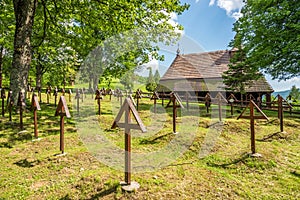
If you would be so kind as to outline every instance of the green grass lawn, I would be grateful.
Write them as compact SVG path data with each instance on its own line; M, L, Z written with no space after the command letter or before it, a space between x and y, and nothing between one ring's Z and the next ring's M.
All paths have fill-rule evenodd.
M235 108L234 117L230 116L230 108L224 113L222 122L218 122L218 114L215 110L207 114L204 105L200 105L200 113L198 104L191 104L189 112L179 109L177 120L177 129L179 133L175 135L172 131L172 117L171 108L164 109L158 101L158 114L149 111L153 109L153 102L148 99L141 99L139 107L139 114L148 131L143 134L138 131L132 131L133 172L132 179L140 184L140 188L136 191L131 193L122 192L119 182L124 180L124 173L118 161L122 162L123 154L118 151L110 151L114 148L120 150L124 149L124 130L110 128L121 104L114 96L111 103L107 95L101 103L102 116L93 115L97 112L97 104L88 93L83 103L80 101L80 114L78 115L74 106L67 100L73 118L65 120L65 149L66 155L61 156L59 149L59 117L54 117L55 109L51 95L51 105L41 104L42 111L38 111L40 141L33 141L33 125L32 112L28 109L25 114L24 123L25 131L20 131L18 114L14 112L12 122L8 122L8 113L1 117L0 130L1 173L0 178L0 199L300 199L300 116L291 116L285 112L284 127L285 133L280 133L279 122L276 111L265 111L270 120L255 120L256 142L256 150L263 156L258 158L249 156L250 148L250 122L244 119L236 120L239 114ZM116 166L112 164L115 158ZM46 101L45 95L42 101Z

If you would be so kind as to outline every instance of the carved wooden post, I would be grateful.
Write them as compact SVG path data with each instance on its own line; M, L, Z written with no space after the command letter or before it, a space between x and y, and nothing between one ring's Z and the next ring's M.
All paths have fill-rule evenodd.
M278 95L278 114L280 122L280 131L283 132L283 99L281 95Z
M83 102L85 93L83 87L81 90L81 102Z
M79 113L79 104L80 94L79 89L76 89L76 93L75 98L77 101L76 110L77 108L77 113Z
M157 92L153 92L153 94L150 99L153 100L154 100L154 110L153 108L154 112L155 114L156 112L156 105L157 101L156 103L157 99L159 99L159 94L158 96Z
M207 93L205 97L205 104L207 113L209 113L209 108L211 105L211 97L209 93Z
M58 91L57 86L54 90L53 96L54 94L54 99L55 103L54 103L56 107L57 103L57 101Z
M251 150L252 154L254 154L256 153L255 142L255 135L254 120L257 119L264 119L269 120L268 118L254 102L255 101L251 100L250 101L249 105L245 108L237 119L243 118L246 119L250 119L250 123L251 137ZM250 108L250 116L243 116L244 113L249 106ZM262 116L255 116L254 113L254 107L256 108L261 115Z
M65 151L64 150L64 116L67 116L65 117L70 118L71 116L68 109L66 101L64 97L65 96L61 96L55 114L55 116L60 116L60 151L61 151L63 155Z
M50 95L51 91L49 88L49 86L46 90L47 100L47 104L49 104Z
M5 89L3 88L2 87L1 92L2 106L2 116L4 117L5 112L4 103L6 97L5 93Z
M110 88L108 93L110 97L109 98L111 102L112 93L113 95L112 88L111 90Z
M37 95L33 93L31 103L32 109L33 107L34 123L34 135L35 139L38 139L38 135L37 122L37 110L41 110L38 100Z
M101 99L102 99L100 90L96 90L96 95L95 93L96 97L95 95L95 100L97 100L98 108L98 115L101 115Z
M170 100L166 107L170 107L170 103L174 104L172 105L173 111L173 132L174 134L178 133L176 131L176 123L177 111L177 107L179 107L184 108L179 97L176 93L172 92L170 95ZM176 103L177 101L179 104L178 106Z
M61 90L62 96L65 96L65 89L63 87Z
M237 99L234 95L234 94L231 93L229 97L227 99L229 103L230 101L231 111L231 116L233 116L233 103L238 100Z
M23 107L24 107L26 106L24 96L24 92L20 91L19 94L17 105L18 107L19 105L20 113L20 129L22 130L24 129L23 124Z
M139 184L131 181L131 138L130 129L138 129L142 131L142 132L146 132L145 126L143 124L139 116L137 111L133 105L131 100L129 99L131 98L126 98L118 114L113 123L112 128L116 128L117 126L121 128L125 128L125 183L122 185L125 185L121 188L128 191L132 191L138 188L139 188ZM136 120L137 124L132 124L131 121L131 116L130 111L134 116L135 121ZM119 122L124 112L125 112L125 121L126 122L122 123Z
M139 108L139 99L143 98L141 96L141 90L138 89L136 92L135 97L137 100L136 107L138 112Z

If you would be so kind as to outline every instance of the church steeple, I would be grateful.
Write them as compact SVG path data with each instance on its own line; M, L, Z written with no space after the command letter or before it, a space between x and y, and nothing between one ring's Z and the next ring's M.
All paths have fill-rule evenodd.
M176 53L177 51L177 55L181 54L180 53L179 43L178 46Z

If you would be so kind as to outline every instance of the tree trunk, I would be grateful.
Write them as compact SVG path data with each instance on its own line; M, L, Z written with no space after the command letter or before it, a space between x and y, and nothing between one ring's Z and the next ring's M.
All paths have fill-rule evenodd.
M35 10L37 5L37 0L13 0L14 8L14 12L16 20L16 25L14 39L14 49L12 65L11 71L10 82L10 87L13 92L13 96L16 104L18 92L22 90L26 91L27 87L27 80L32 56L31 55L32 52L31 47L31 41L32 30L34 19Z

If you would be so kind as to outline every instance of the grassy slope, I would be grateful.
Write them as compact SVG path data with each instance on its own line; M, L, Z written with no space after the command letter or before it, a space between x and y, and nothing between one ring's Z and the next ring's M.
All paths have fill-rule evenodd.
M31 111L26 113L25 125L27 132L21 132L18 128L18 116L14 114L12 125L6 118L1 118L0 131L1 168L0 185L1 190L0 199L114 199L244 199L299 199L300 177L300 119L296 117L285 116L285 130L288 134L278 133L279 127L276 113L267 112L267 116L271 116L269 122L262 120L256 121L257 151L262 154L263 158L252 158L246 154L250 151L249 130L249 121L229 117L225 119L223 128L217 125L210 126L209 114L201 113L199 118L194 116L184 117L190 120L198 120L199 124L192 144L184 154L170 165L151 172L143 172L132 175L132 179L140 183L141 187L136 193L122 193L119 182L124 179L123 172L106 166L91 155L77 134L74 119L75 113L71 113L74 118L66 120L65 147L67 155L63 156L56 156L59 152L59 118L53 116L55 107L42 104L42 110L38 112L39 118L39 130L42 140L32 143L33 128ZM150 152L164 147L175 137L172 133L170 110L169 115L163 129L155 134L148 137L137 137L132 139L132 147L135 152ZM103 134L117 145L123 148L123 130L108 131L114 117L111 112L107 96L102 104L103 115L99 119L102 130L106 130ZM210 154L200 159L199 154L204 143L206 134L209 129L214 130L220 134ZM146 125L151 126L149 100L142 99L140 115ZM179 127L180 131L184 133L184 127ZM178 118L179 123L186 119Z

